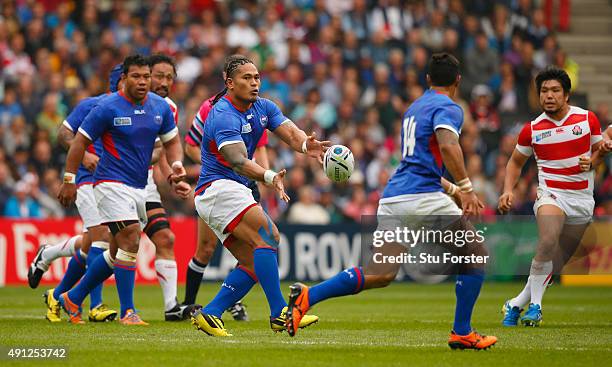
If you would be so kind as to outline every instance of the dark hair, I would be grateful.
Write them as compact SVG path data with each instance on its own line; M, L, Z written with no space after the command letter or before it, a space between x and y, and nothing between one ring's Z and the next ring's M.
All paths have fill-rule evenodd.
M150 67L153 68L156 64L166 63L172 66L173 67L173 71L175 75L177 74L176 69L176 65L174 59L169 56L164 54L158 53L159 54L155 54L148 57Z
M249 59L245 55L236 54L229 56L225 59L223 72L225 73L225 79L230 78L234 74L238 67L247 64L255 64Z
M557 80L561 85L563 89L565 94L569 93L571 89L571 81L567 73L562 69L558 68L554 66L549 66L544 70L537 74L535 79L536 83L536 88L539 95L543 82L550 80Z
M224 63L223 72L225 75L224 81L226 81L236 70L239 66L249 63L254 64L251 60L244 56L237 54L229 56L225 59ZM227 92L227 87L226 87L216 94L211 103L213 105L217 103Z
M432 86L437 86L446 87L452 85L456 80L459 73L459 61L453 55L446 53L436 53L438 54L433 54L429 62L428 69L428 73Z
M135 65L136 66L150 66L149 61L143 56L139 54L135 54L126 57L123 62L123 68L122 73L127 75L128 72L130 67L131 66Z

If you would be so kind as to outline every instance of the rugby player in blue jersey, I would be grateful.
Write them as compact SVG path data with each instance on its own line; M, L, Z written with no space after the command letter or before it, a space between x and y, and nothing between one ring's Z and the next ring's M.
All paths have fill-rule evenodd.
M456 92L461 78L457 59L451 55L444 53L433 55L429 63L427 79L431 87L409 107L404 115L401 139L402 161L385 188L377 212L379 223L385 221L385 216L407 217L412 216L457 216L478 214L483 205L474 192L465 168L462 150L459 144L459 136L463 122L463 111L452 99ZM291 286L287 317L287 328L289 335L294 336L302 317L313 305L329 298L354 294L366 289L385 287L396 277L400 265L394 264L382 268L369 263L365 268L359 267L348 268L330 279L311 287L298 283ZM496 343L497 337L480 335L471 328L471 315L484 279L484 264L475 263L462 266L457 277L455 321L448 343L452 349L486 349ZM475 255L486 256L486 248L481 244L472 244L461 249ZM462 209L445 193L453 194L458 190ZM457 184L452 184L442 178L446 168Z
M141 231L146 224L146 190L149 165L155 141L158 135L164 145L166 157L174 172L170 177L174 190L184 198L192 188L182 181L186 174L182 164L183 155L180 141L172 112L166 101L161 97L149 92L151 84L151 70L148 60L140 55L131 55L124 60L122 74L123 88L100 101L87 116L78 131L68 153L63 185L58 196L61 203L66 206L74 204L76 194L75 173L87 147L98 138L102 140L103 152L94 175L94 193L102 222L109 227L112 235L111 249L95 260L77 286L60 296L59 302L70 317L71 323L81 323L81 303L90 291L114 273L121 305L120 322L129 325L147 325L136 312L133 299L136 261Z
M287 305L280 290L277 254L279 242L279 231L270 218L256 202L249 187L249 180L260 181L274 188L282 200L289 201L282 182L287 170L276 171L265 169L252 160L258 142L267 128L296 151L320 159L329 143L316 140L314 134L309 136L283 115L278 106L269 100L259 97L260 76L256 66L247 57L234 55L231 61L227 63L225 73L227 92L212 108L204 125L201 143L201 155L202 169L196 189L195 203L198 213L223 244L238 260L240 265L228 275L216 297L202 309L195 312L192 319L197 328L212 336L230 336L224 326L221 316L226 309L244 297L257 281L261 284L270 307L270 327L276 331L284 330ZM305 314L298 327L305 327L317 321L318 317Z
M44 297L47 308L46 319L51 322L61 322L60 313L59 296L73 287L85 273L86 265L91 263L109 247L109 228L101 223L93 190L93 175L103 149L101 140L97 140L94 144L89 145L76 175L77 194L76 205L82 220L84 229L83 233L55 245L41 245L29 268L28 279L31 288L37 288L44 273L55 259L65 256L72 256L60 284L56 287L45 292ZM122 65L118 64L111 71L109 79L109 92L97 96L85 98L78 103L60 127L58 133L58 140L63 147L68 150L78 130L85 118L97 103L109 94L116 92L121 86L120 80L122 71ZM117 314L115 310L109 309L102 301L102 283L90 292L90 309L88 319L93 322L114 320Z

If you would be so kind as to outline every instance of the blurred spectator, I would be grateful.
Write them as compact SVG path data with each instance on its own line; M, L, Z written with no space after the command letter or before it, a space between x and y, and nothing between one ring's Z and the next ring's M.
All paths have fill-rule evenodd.
M52 142L55 143L58 128L64 119L65 115L60 111L58 95L54 93L45 95L43 103L42 110L39 114L36 121L38 128L45 130L49 133Z
M559 50L555 51L554 61L554 65L566 71L571 81L571 90L574 91L578 88L579 82L579 65L573 60L569 58L564 50Z
M12 178L8 167L6 163L0 160L0 213L5 213L6 204L9 199L13 193L13 188L14 182L12 182Z
M10 155L14 154L16 149L18 146L29 147L30 145L30 140L31 132L27 128L24 117L20 115L14 118L8 130L4 132L3 143L4 148L6 153Z
M500 118L493 104L493 96L489 87L483 84L480 84L475 86L472 92L472 102L470 105L470 111L473 117L483 143L485 156L493 150L498 145L501 136L500 129Z
M0 131L5 131L12 123L14 119L18 116L22 114L22 110L17 100L17 95L15 89L11 86L9 86L4 89L4 97L0 106Z
M227 30L227 38L226 40L227 44L230 48L237 47L243 47L250 49L256 46L259 41L257 33L248 23L249 19L249 13L243 9L239 9L234 14L235 23L229 26Z
M288 223L297 224L318 224L322 225L329 224L330 220L330 217L326 209L315 201L314 192L311 186L307 185L300 188L299 193L299 198L298 202L292 205L289 210L287 217Z
M8 200L5 205L4 216L11 218L41 218L40 208L37 202L31 198L29 191L30 191L28 184L22 181L20 181L15 184L14 193Z
M475 48L466 53L464 66L465 70L462 86L462 90L468 95L476 84L488 84L493 82L493 78L498 74L499 64L499 58L497 52L493 49L489 48L487 38L485 32L477 33Z
M606 103L602 102L597 105L597 106L594 112L595 112L601 125L602 131L606 129L612 122L612 117L610 113L609 105Z

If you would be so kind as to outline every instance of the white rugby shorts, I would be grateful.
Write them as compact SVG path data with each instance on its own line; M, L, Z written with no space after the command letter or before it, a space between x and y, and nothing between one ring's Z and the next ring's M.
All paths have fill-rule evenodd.
M543 205L554 205L561 209L566 215L565 223L571 225L577 225L591 223L595 204L593 197L588 195L564 195L553 190L538 187L537 192L537 199L533 205L534 214L537 215L539 208Z
M225 244L233 229L248 210L257 204L253 197L251 190L247 187L233 180L221 179L213 181L200 195L195 196L195 206L200 218L206 222L221 242Z
M134 188L119 182L102 182L94 186L94 192L100 216L101 223L106 223L130 220L135 220L139 222L142 230L146 226L147 222L146 209L145 203L146 195L145 189L140 189Z
M155 182L153 176L153 170L151 167L148 172L148 177L147 184L145 188L146 194L146 202L162 203L161 202L161 198L159 193Z
M100 225L103 222L101 221L94 193L94 189L92 183L80 185L77 189L76 206L83 222L83 226L85 229Z

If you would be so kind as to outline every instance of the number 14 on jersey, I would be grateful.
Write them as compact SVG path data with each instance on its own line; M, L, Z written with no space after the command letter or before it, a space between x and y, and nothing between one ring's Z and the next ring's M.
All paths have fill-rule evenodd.
M415 136L416 132L416 127L417 123L414 116L407 116L403 121L403 149L402 156L404 157L413 155L416 144L416 140Z

